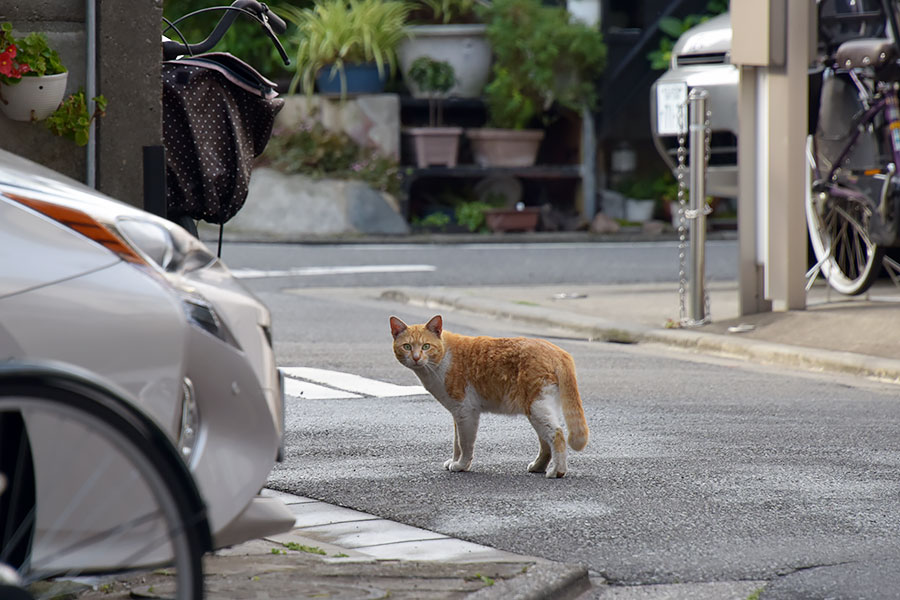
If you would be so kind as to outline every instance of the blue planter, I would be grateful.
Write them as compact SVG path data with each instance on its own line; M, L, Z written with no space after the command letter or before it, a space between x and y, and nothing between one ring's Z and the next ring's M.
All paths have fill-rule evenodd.
M349 95L381 93L384 91L385 82L390 72L388 65L384 65L384 76L380 78L376 64L374 62L359 64L345 64L344 69L346 80L346 88L345 93ZM339 72L335 71L332 78L332 70L330 66L320 70L316 80L316 86L319 93L339 95L342 93L341 84L341 76Z

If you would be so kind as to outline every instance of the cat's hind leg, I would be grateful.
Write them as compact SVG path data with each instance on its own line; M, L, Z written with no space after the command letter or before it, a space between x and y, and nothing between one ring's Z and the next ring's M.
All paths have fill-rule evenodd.
M540 471L536 468L544 457L545 446L550 459L545 463L545 476L549 478L563 477L567 471L567 451L565 437L562 425L558 388L554 386L547 386L539 398L532 403L530 413L528 417L540 440L541 446L541 452L538 457L529 467L529 471Z
M551 457L550 445L541 438L539 436L539 442L540 446L539 453L533 462L528 465L528 472L537 473L544 473Z

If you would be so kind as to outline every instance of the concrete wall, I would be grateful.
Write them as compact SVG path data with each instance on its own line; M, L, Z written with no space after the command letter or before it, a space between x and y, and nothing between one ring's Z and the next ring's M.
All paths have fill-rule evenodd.
M162 145L160 62L160 26L162 14L162 0L96 0L97 28L97 90L108 99L107 115L99 121L97 129L97 187L104 193L139 207L143 207L143 145ZM72 93L85 84L86 60L85 11L86 0L0 0L0 21L11 21L17 37L33 31L44 32L69 71L67 93ZM0 147L46 165L80 181L86 181L87 149L51 134L42 124L17 123L0 116Z

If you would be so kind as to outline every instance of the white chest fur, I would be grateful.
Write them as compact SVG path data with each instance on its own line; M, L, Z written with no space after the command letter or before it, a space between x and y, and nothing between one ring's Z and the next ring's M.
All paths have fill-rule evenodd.
M447 350L440 363L429 367L412 369L428 392L432 394L440 403L452 413L459 407L460 403L450 397L446 390L445 381L446 375L452 360L451 352Z

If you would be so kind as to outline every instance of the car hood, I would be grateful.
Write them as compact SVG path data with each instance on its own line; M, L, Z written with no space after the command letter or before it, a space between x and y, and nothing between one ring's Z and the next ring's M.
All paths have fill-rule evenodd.
M725 13L712 18L690 29L681 36L673 48L673 56L700 54L729 53L731 48L732 32L729 13Z
M122 215L139 216L148 216L146 212L135 207L105 195L76 180L72 179L53 170L4 150L0 150L0 188L12 193L18 191L30 191L52 196L74 204L80 204L82 209L89 209L92 214L102 215L111 220L116 216Z

